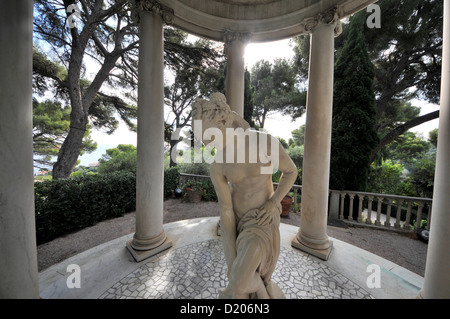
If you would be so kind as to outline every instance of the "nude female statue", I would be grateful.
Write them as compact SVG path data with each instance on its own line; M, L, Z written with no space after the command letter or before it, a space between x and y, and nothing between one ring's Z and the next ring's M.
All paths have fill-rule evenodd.
M280 235L279 230L281 207L280 202L289 191L294 183L298 173L296 167L277 139L271 138L265 132L250 131L248 123L230 109L226 102L225 96L219 93L213 93L208 101L199 99L194 103L193 112L194 126L197 121L201 121L203 142L209 142L216 147L216 161L211 164L210 175L219 201L221 236L228 272L229 283L226 289L220 293L220 297L241 299L254 298L262 299L273 298L284 298L282 291L271 279L280 251ZM282 174L275 193L272 181L272 166L276 162ZM205 134L211 128L217 128L223 134L216 134L214 140ZM227 129L234 129L236 133L232 136L226 134ZM246 142L244 147L237 141L243 137ZM238 159L245 154L245 161ZM270 168L269 175L266 171ZM276 154L277 158L272 157Z

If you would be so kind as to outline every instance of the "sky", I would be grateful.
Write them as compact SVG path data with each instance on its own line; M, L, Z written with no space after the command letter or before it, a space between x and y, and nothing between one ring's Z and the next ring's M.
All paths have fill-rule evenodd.
M91 135L93 140L97 142L97 150L89 154L86 154L80 157L80 165L86 166L90 164L98 162L98 160L104 154L107 149L115 147L120 144L128 144L137 145L137 138L136 134L128 130L125 124L121 122L120 126L112 136L98 130L93 130ZM251 43L246 47L245 56L246 66L250 69L256 62L264 59L270 61L280 58L291 59L294 54L288 39L279 41L266 43ZM266 121L265 129L271 134L276 137L281 137L287 141L292 137L291 132L305 123L306 119L305 115L293 122L290 117L278 113L270 115ZM424 138L428 138L428 132L439 126L439 119L424 124L411 130L420 133ZM418 101L413 101L415 105L422 107L422 115L438 110L438 106Z

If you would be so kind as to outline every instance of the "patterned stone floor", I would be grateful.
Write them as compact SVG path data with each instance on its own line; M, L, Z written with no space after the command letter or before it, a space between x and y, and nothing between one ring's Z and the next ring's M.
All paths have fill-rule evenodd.
M100 296L101 299L115 299L119 298L146 299L216 299L218 295L218 290L226 288L227 282L226 275L227 269L220 240L214 239L193 244L173 250L153 261L145 264L119 281ZM282 247L273 280L282 290L288 299L373 299L371 295L361 287L327 266L304 254Z

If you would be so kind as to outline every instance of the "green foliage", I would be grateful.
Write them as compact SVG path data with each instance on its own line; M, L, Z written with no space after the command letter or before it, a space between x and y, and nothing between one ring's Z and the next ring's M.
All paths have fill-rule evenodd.
M113 134L119 126L119 121L116 117L117 114L124 122L130 130L136 132L137 128L134 121L137 117L137 106L125 102L125 100L113 95L109 96L99 92L96 96L89 110L89 115L93 126L100 129L106 129L106 134Z
M127 172L118 172L113 174L101 175L90 175L67 179L60 179L35 183L35 206L37 241L39 245L60 236L93 225L98 222L110 218L118 217L135 210L136 192L136 180L134 174Z
M431 151L420 155L416 158L409 160L407 166L400 162L396 162L389 160L384 161L380 164L372 163L371 171L368 180L368 191L376 193L400 195L414 197L433 198L434 183L435 173L436 155L435 151Z
M69 131L70 123L70 116L71 108L63 106L60 102L48 100L41 102L33 99L33 152L36 156L34 159L36 167L44 166L48 166L52 164L52 158L58 155L61 146ZM89 125L83 139L82 144L81 155L85 153L94 151L97 147L97 143L93 141L90 135Z
M278 183L280 179L282 172L280 171L275 172L272 176L272 180L274 183Z
M290 157L294 163L297 167L298 168L302 167L303 161L304 151L304 147L303 145L301 146L294 145L287 149L287 152Z
M217 196L214 187L212 183L209 179L198 178L194 177L183 177L183 181L182 185L183 189L188 186L202 191L202 200L211 201L217 201ZM190 154L191 158L191 162L181 163L178 165L180 173L185 174L205 176L210 176L210 165L204 161L201 163L193 163L193 149ZM204 152L205 147L201 148Z
M277 138L284 149L288 149L289 147L288 142L284 139L280 137Z
M384 154L385 157L393 160L394 161L399 161L405 164L406 166L417 158L431 149L432 144L422 138L413 132L407 132L402 135L395 141L386 147Z
M433 148L437 148L438 142L438 133L439 129L435 129L429 132L429 142L435 147Z
M394 163L392 160L382 161L381 165L372 164L370 173L368 177L368 191L375 193L389 194L402 195L408 195L404 193L405 188L406 178L403 173L405 169L403 165L399 163Z
M371 62L375 65L374 91L377 98L376 103L377 120L376 129L381 142L373 150L372 159L387 158L384 154L377 155L379 147L384 147L383 142L390 142L397 138L397 128L421 116L420 109L410 103L414 98L424 99L431 103L439 104L440 89L443 18L443 1L431 0L380 0L376 3L381 7L382 27L382 33L378 28L371 29L362 24L359 28L363 31ZM301 35L293 39L295 56L294 63L300 80L306 81L308 77L310 41L308 36ZM335 47L337 52L341 52L343 46L354 37L350 24L343 24L343 34L335 38ZM363 9L358 15L364 20L370 15ZM348 66L349 73L353 68Z
M35 208L37 241L40 245L59 236L91 226L103 220L122 216L126 213L134 211L136 206L136 175L131 172L125 171L106 174L95 174L89 171L87 174L66 179L48 180L40 181L35 183ZM173 168L164 171L164 196L168 198L179 185L179 169ZM211 189L204 195L210 198ZM84 170L77 170L82 174Z
M433 194L436 157L436 148L433 143L437 142L437 130L430 132L430 141L427 141L414 133L410 132L405 133L396 141L387 147L383 152L386 159L372 164L372 168L369 180L369 188L371 192L384 193L416 197L421 197L432 198Z
M202 200L209 201L216 201L218 200L213 183L210 181L206 181L202 183L203 194L202 195Z
M198 175L209 176L210 174L210 164L204 162L202 163L183 163L179 164L180 168L180 172L184 174L189 174Z
M41 103L35 100L33 102L33 151L35 155L42 156L41 160L36 160L40 164L50 164L52 156L56 156L59 152L59 148L68 132L70 124L70 108L63 108L60 103L48 100Z
M187 174L199 175L208 176L210 175L210 164L206 162L202 156L202 163L195 163L195 156L194 149L190 149L192 150L187 150L183 152L182 156L177 159L177 161L180 171L180 173ZM208 154L207 148L204 146L202 146L202 154ZM215 152L215 148L211 150L211 155L214 156Z
M276 171L272 176L272 182L277 183L279 183L282 173L281 171ZM302 185L302 170L300 167L298 170L298 175L296 181L293 183L296 185Z
M415 193L414 196L421 197L429 198L433 198L434 185L436 162L436 152L432 151L421 156L420 158L413 160L413 162L409 169L410 172L409 177L410 182Z
M335 80L331 158L330 179L330 189L364 191L366 188L367 178L370 168L370 151L379 143L374 129L376 122L375 99L373 84L375 73L367 51L367 47L362 32L365 21L363 15L357 14L351 19L348 38L344 46L338 53L335 69Z
M253 120L254 95L254 89L251 84L251 75L250 73L246 68L244 76L244 120L248 122L251 127L255 127L255 124Z
M419 227L419 229L424 229L428 227L428 220L424 219L421 219ZM417 222L415 218L413 221L413 225L410 226L412 231L413 230L417 227Z
M126 171L131 172L135 174L136 172L137 148L133 145L129 145L121 144L114 148L106 150L106 154L102 155L102 158L98 160L100 164L97 171L101 174L106 174L119 171Z
M377 127L377 132L380 137L385 136L397 127L398 127L399 123L405 123L419 117L421 113L420 107L415 106L409 102L405 102L409 99L402 96L402 99L397 99L387 102L385 106L382 113L378 114Z
M300 93L296 86L296 77L295 70L287 60L281 59L277 59L273 64L264 60L257 62L251 71L251 81L254 91L254 103L253 116L256 120L259 127L264 128L266 118L271 112L278 111L286 111L294 108L302 114L305 110L304 99L299 99Z
M41 181L48 180L52 180L52 176L50 175L39 175L34 177L34 181Z
M88 175L93 175L97 174L98 168L97 166L92 167L88 167L81 165L77 165L79 166L75 167L71 175L71 177L78 177Z
M188 180L184 183L182 187L185 192L188 187L194 191L200 192L202 200L209 201L216 201L218 200L213 183L209 180L205 180L197 178L188 178Z
M174 194L174 191L179 187L180 181L180 175L179 168L175 167L167 169L164 172L164 197L169 197Z
M67 79L67 72L64 67L48 58L44 53L40 51L37 47L33 47L33 92L42 95L49 91L53 91L54 95L61 97L61 95L65 94L65 91L63 87L60 83ZM50 83L47 78L55 79L55 83Z
M300 146L304 145L304 142L306 125L302 125L299 129L292 131L292 143L289 144L291 145Z
M384 97L390 91L390 97L394 99L402 96L411 97L410 87L416 95L426 98L430 103L438 103L440 87L443 19L442 14L443 1L431 0L383 0L378 2L381 9L382 25L383 33L376 29L364 28L365 36L372 57L380 72L376 73L382 76L376 84L377 90L384 91Z

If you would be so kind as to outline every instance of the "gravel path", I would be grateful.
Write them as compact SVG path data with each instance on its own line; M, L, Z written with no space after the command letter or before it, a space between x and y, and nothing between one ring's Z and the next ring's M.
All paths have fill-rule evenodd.
M424 277L427 248L426 244L410 235L401 234L391 231L354 227L344 228L329 226L328 231L329 236L343 241L369 251ZM129 213L122 217L104 221L74 233L57 238L50 242L38 246L38 269L41 271L74 255L101 244L129 234L135 232L135 213ZM168 223L180 220L203 217L220 216L217 202L185 203L178 199L165 200L164 223ZM300 226L300 215L291 212L288 218L282 218L282 222L296 226Z

